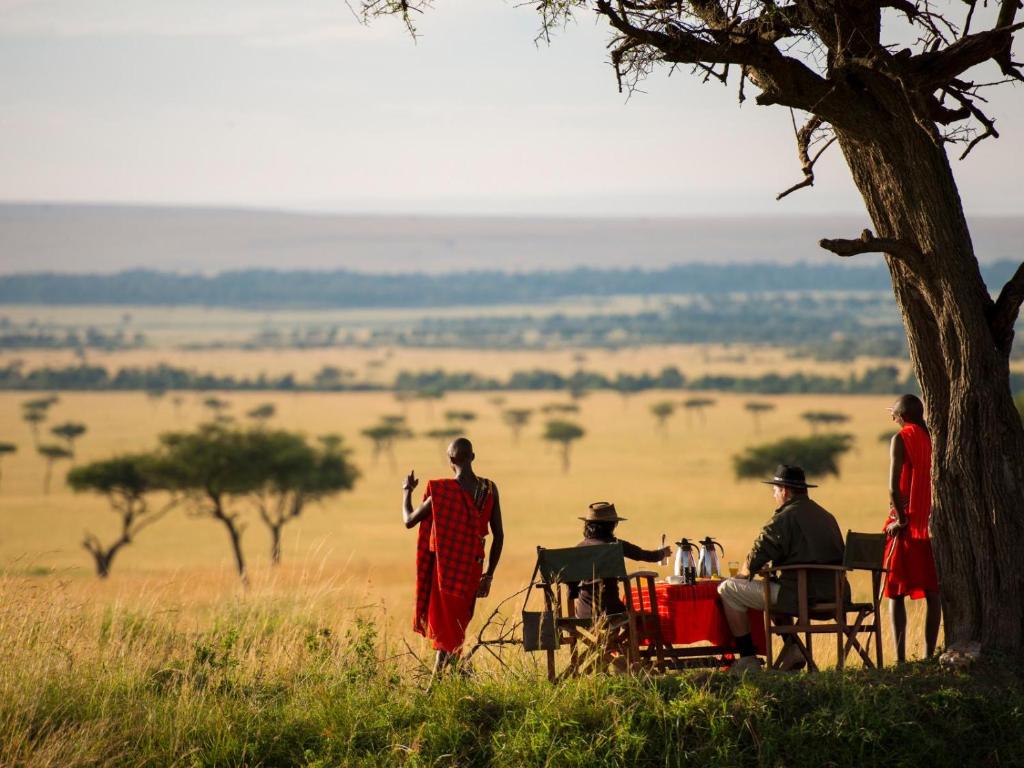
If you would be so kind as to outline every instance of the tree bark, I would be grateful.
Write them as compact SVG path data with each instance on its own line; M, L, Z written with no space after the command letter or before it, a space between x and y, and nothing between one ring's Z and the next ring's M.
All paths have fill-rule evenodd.
M272 547L271 556L273 565L279 565L281 561L281 530L284 523L276 525L269 525L272 539Z
M1024 527L1021 513L1024 491L1024 432L1009 389L1009 350L995 338L987 316L993 303L982 278L950 164L931 124L919 121L894 85L870 89L880 108L869 129L836 127L837 138L878 235L910 247L885 255L907 334L912 362L923 392L933 444L931 529L942 590L946 644L976 640L986 647L1020 654L1024 648Z

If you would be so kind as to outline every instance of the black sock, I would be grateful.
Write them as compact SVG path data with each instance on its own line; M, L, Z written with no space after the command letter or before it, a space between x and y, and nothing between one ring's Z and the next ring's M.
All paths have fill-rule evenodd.
M750 633L735 637L735 640L737 648L743 657L749 656L753 656L757 653Z

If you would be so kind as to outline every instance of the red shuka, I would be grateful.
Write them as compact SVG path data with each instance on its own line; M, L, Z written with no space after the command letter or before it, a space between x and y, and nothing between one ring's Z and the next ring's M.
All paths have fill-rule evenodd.
M424 499L431 498L431 513L420 523L417 544L417 575L414 631L433 640L434 649L456 653L464 642L466 629L472 617L483 568L484 544L494 503L493 484L488 480L479 477L479 488L476 500L453 479L430 480L425 488Z
M886 546L885 557L889 570L886 580L885 595L890 598L909 596L913 599L923 598L927 592L939 591L928 527L931 508L931 443L929 434L922 426L907 423L898 434L904 445L904 459L899 484L899 492L904 502L907 527L899 531L898 535L889 539ZM886 524L896 520L896 512L892 510Z

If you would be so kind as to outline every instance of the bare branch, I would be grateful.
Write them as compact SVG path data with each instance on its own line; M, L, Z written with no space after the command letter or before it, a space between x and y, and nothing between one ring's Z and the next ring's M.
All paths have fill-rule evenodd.
M810 153L810 149L815 133L823 126L824 122L819 116L812 116L804 126L797 130L794 117L794 130L796 135L798 150L798 156L801 162L801 169L804 175L804 179L777 195L776 200L780 200L793 192L803 188L813 186L814 180L813 166L821 156L836 139L833 134L812 157Z
M924 91L933 91L946 86L970 68L989 60L996 60L1006 76L1024 81L1024 77L1010 59L1010 50L1015 32L1024 28L1024 22L1014 25L995 28L963 37L944 49L919 54L910 58L907 64L908 70Z
M1011 351L1014 334L1014 328L1024 297L1024 262L1022 262L1014 274L1002 289L992 308L989 321L992 334L998 348L1008 355Z
M869 229L864 229L859 239L823 239L819 241L819 246L842 257L848 257L865 253L885 253L909 262L921 257L920 251L913 245L904 241L890 238L876 238Z

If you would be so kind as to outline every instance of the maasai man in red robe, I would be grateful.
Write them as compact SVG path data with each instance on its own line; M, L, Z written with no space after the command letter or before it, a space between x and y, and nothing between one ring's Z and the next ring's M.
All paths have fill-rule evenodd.
M463 437L453 441L448 448L448 457L455 475L453 479L428 480L421 505L413 511L411 496L419 481L412 470L403 484L403 522L408 529L418 525L416 604L413 626L415 631L431 639L437 652L434 674L441 672L453 659L457 659L478 597L487 597L503 546L503 532L497 486L492 481L474 475L472 464L475 457L471 442ZM484 567L484 545L489 527L493 536L485 572Z
M891 440L890 489L891 512L884 528L888 536L884 560L888 569L884 593L890 600L890 612L898 662L905 661L906 620L905 597L926 599L926 621L925 630L926 652L929 657L934 653L941 619L939 588L930 540L929 525L931 506L931 439L924 421L924 409L921 400L913 395L902 395L890 409L893 420L902 428Z

